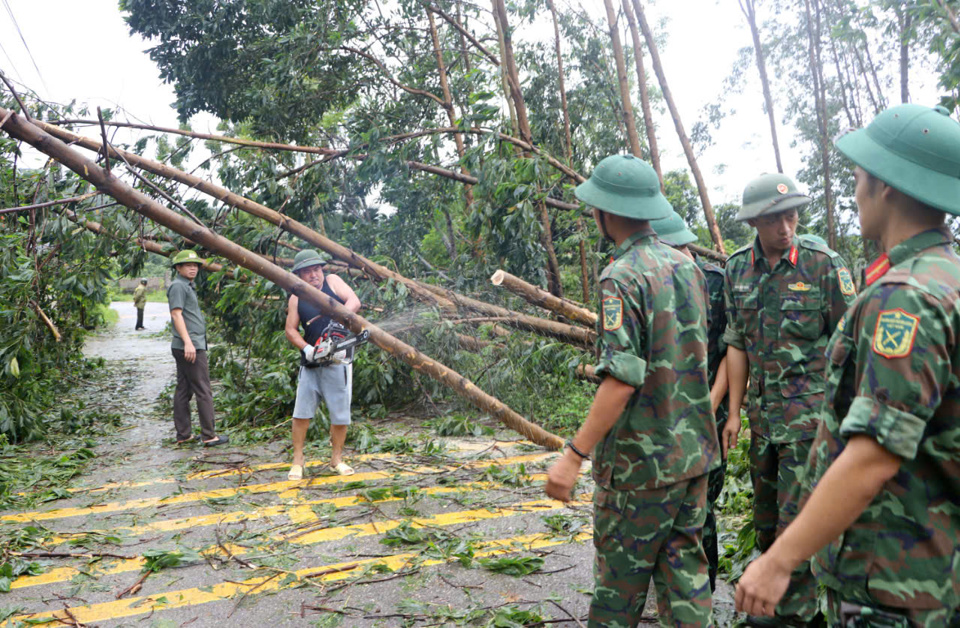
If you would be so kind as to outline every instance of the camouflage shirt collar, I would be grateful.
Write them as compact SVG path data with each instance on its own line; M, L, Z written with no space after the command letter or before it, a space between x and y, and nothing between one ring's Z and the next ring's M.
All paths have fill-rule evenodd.
M925 231L906 240L895 246L889 251L888 256L892 265L895 266L908 259L915 256L925 249L935 246L949 243L953 240L946 226Z
M798 241L797 236L794 234L792 244L789 250L785 252L781 259L786 261L793 266L796 267L799 258ZM751 252L751 265L756 265L766 260L762 247L759 240L759 236L755 236Z
M893 247L890 252L882 255L865 270L865 277L866 285L870 286L886 274L889 269L917 255L926 249L936 246L951 243L954 239L946 226L929 230L916 235Z
M630 236L617 247L613 254L613 259L618 259L637 243L643 240L647 240L656 237L656 233L652 227L647 226L646 228L641 229Z

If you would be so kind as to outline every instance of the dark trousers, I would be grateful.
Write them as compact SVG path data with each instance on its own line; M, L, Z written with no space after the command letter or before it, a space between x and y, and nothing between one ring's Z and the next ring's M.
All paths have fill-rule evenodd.
M135 329L138 330L144 327L143 323L144 315L144 308L137 308L137 320Z
M186 360L184 350L172 349L177 368L177 385L173 398L174 421L177 441L190 439L191 431L190 400L195 394L196 398L202 439L209 440L216 438L213 402L209 375L207 354L205 350L197 350L195 362L191 363Z

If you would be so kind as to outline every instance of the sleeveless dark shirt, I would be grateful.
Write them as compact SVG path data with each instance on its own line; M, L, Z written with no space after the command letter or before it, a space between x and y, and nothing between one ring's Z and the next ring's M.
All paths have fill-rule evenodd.
M303 328L305 332L304 339L309 345L315 345L322 333L327 327L331 323L332 319L321 311L317 306L302 298L298 298L298 313L300 320L300 324ZM342 304L345 303L330 287L325 278L321 291L330 296Z

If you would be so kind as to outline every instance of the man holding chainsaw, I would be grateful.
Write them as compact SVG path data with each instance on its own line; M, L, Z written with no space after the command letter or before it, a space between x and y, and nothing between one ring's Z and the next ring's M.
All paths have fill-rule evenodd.
M341 475L352 475L354 470L342 460L342 453L350 418L352 390L352 349L334 351L336 341L348 337L347 329L322 312L316 305L291 294L288 303L285 334L290 343L300 351L301 359L296 400L293 413L292 426L294 453L288 480L302 480L305 460L303 450L309 423L315 413L321 397L325 400L330 417L331 467ZM356 313L361 309L361 302L351 288L339 276L323 274L322 266L326 261L316 250L302 250L295 257L292 272L308 284L341 303L350 311Z

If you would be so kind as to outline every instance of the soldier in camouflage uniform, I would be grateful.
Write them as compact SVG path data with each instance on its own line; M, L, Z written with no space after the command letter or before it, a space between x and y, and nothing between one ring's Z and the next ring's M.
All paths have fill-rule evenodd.
M617 245L613 261L602 273L597 374L603 379L585 422L549 472L546 490L551 497L568 501L582 462L591 450L594 456L593 475L596 483L594 527L596 585L590 609L590 626L632 628L640 620L651 576L656 586L660 621L663 626L714 626L707 562L700 540L706 513L707 474L718 466L720 459L707 382L707 296L703 275L692 261L658 240L648 221L668 216L672 209L660 192L657 175L649 165L631 156L611 156L599 163L588 181L577 187L577 197L592 208L600 231Z
M953 236L944 224L945 214L960 215L960 128L945 109L902 104L882 112L867 128L842 136L835 146L855 164L856 196L863 238L878 241L885 252L866 272L866 288L840 322L829 343L826 400L805 483L814 488L797 519L766 554L748 568L737 591L738 606L750 612L768 612L783 592L785 573L815 553L814 572L827 592L829 618L832 626L947 626L960 602L960 259L953 250Z
M792 179L781 174L766 174L748 183L738 217L757 229L755 242L729 256L724 290L728 322L725 334L730 384L730 414L720 439L725 451L735 445L740 426L740 409L746 391L750 429L750 456L754 495L754 523L758 548L765 551L797 514L800 494L799 474L806 462L817 429L824 388L825 350L829 337L856 294L852 276L840 256L827 247L795 233L799 208L810 202L810 198L798 192ZM814 620L818 612L816 586L808 565L800 565L773 623L751 617L753 624L802 625Z
M707 285L709 303L708 336L708 383L710 387L711 405L715 416L718 440L727 417L728 380L726 366L726 346L722 339L726 324L726 316L723 293L724 270L694 254L687 246L698 239L689 229L679 214L673 212L671 217L650 222L660 240L693 259L704 274ZM711 589L715 591L719 552L715 508L723 488L726 465L725 457L720 466L710 472L708 481L707 514L703 532L703 546L708 559Z

